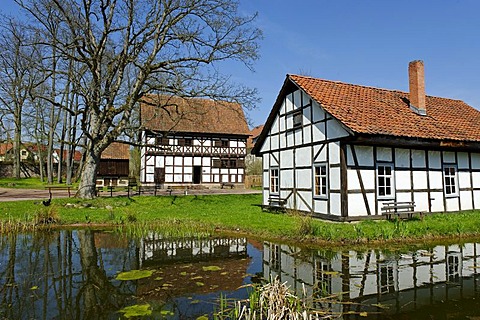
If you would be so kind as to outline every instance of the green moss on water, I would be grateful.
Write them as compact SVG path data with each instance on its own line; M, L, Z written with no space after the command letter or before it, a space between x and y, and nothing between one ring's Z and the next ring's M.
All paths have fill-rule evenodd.
M142 305L134 305L126 307L118 311L118 313L123 313L124 317L128 318L137 317L141 317L148 316L152 314L152 310L150 305L148 304L144 304Z
M147 278L153 275L153 271L149 270L130 270L132 271L123 272L119 273L116 277L116 280L126 281L133 280L138 280L143 278Z

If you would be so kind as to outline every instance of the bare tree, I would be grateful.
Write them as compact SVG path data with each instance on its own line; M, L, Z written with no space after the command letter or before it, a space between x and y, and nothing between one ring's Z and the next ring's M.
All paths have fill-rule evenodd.
M26 46L27 43L32 43L31 35L25 27L17 21L9 18L3 18L3 26L0 32L0 45L2 48L2 53L0 56L0 101L3 117L13 124L14 129L13 140L13 152L14 174L18 180L20 177L20 154L22 130L22 119L25 106L34 87L38 85L39 81L38 77L34 71L34 60L39 58L38 51L35 46Z
M33 19L34 23L45 35L45 45L54 47L59 59L75 61L86 72L81 76L74 76L81 100L81 129L86 137L85 156L78 196L84 198L94 198L97 166L102 152L112 141L119 139L130 123L130 119L138 101L148 93L165 93L183 96L200 96L240 102L245 105L255 99L255 91L232 83L228 76L222 76L219 71L223 60L235 60L250 68L257 55L261 32L251 24L256 16L244 17L238 13L238 1L226 0L15 0Z

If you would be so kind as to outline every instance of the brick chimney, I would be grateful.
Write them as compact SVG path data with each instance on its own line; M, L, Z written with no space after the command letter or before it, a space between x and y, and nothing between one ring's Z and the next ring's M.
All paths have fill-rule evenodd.
M425 87L424 66L423 61L419 60L409 62L409 72L410 108L415 112L420 115L426 115L425 91Z

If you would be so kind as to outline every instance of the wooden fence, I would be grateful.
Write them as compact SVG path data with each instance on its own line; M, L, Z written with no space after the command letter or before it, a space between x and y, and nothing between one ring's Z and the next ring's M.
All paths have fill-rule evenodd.
M260 175L248 175L250 176L245 176L245 188L247 188L249 189L253 187L261 187L262 185L262 176Z

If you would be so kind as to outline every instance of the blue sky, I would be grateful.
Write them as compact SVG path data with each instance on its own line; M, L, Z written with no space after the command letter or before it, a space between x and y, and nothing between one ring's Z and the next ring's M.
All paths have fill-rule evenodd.
M258 88L260 100L254 110L248 112L252 125L262 124L266 119L287 74L302 74L320 78L389 89L408 91L408 61L423 60L425 64L426 94L462 100L480 110L480 1L476 0L260 0L241 0L240 11L245 14L259 13L256 25L264 31L264 39L261 43L260 58L256 63L254 73L234 63L226 66L226 71L231 73L234 81ZM14 0L0 0L2 12L8 11Z

